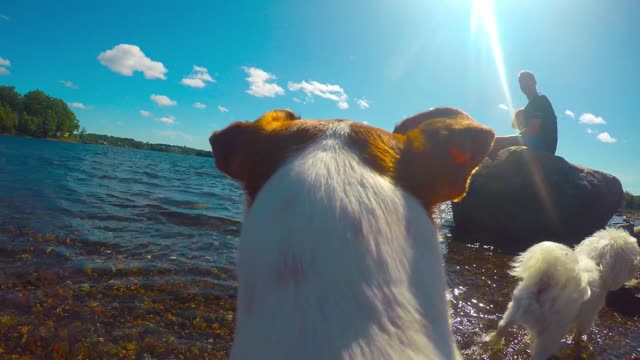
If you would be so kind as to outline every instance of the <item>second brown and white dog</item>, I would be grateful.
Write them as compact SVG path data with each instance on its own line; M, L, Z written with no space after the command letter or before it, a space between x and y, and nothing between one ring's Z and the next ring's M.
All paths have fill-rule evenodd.
M531 359L536 360L544 360L558 351L563 337L573 328L575 339L579 339L591 328L599 312L605 304L606 295L609 291L616 290L636 275L640 268L640 250L635 238L622 229L607 228L596 232L577 245L574 250L564 245L553 242L542 242L532 246L514 260L511 274L521 280L514 292L513 297L495 333L490 334L488 338L494 345L500 345L509 327L515 324L525 325L530 335L531 341Z
M495 137L492 130L475 122L463 112L449 108L438 108L406 119L397 126L393 134L367 125L343 120L301 120L288 110L271 111L253 122L237 122L210 137L216 168L244 185L248 199L248 212L241 229L238 263L238 299L235 337L231 353L231 359L455 359L459 356L451 330L446 296L446 282L437 234L430 212L436 203L462 197L466 191L469 177L488 151Z

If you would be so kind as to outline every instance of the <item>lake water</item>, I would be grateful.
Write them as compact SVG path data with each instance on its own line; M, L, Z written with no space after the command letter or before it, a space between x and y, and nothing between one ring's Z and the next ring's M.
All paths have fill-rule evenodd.
M104 146L0 136L0 358L18 355L30 358L158 358L226 358L233 335L236 250L244 199L239 187L214 169L212 159ZM451 208L445 204L439 208L437 219L442 225L447 266L451 288L454 330L466 359L526 358L528 344L523 329L512 329L502 352L491 352L480 340L483 334L495 326L508 302L515 283L506 273L510 257L481 246L453 242L448 234L451 224ZM566 354L596 359L631 359L640 357L640 319L626 317L605 308L601 314L600 325L589 334L589 344L578 351L567 349Z

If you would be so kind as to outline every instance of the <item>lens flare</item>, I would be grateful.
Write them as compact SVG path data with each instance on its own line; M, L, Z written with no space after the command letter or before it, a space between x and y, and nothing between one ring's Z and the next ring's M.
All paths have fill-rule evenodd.
M493 0L473 0L470 23L472 34L476 32L478 26L480 25L486 33L488 38L492 53L495 62L510 114L514 114L513 104L510 91L506 77L503 57L499 39L495 16Z
M473 0L471 12L470 24L472 39L478 29L478 26L481 26L488 38L492 53L497 69L506 100L509 113L513 116L515 112L513 106L511 95L506 76L502 50L500 45L495 15L494 4L493 0ZM556 212L549 192L547 188L542 169L538 160L528 156L527 158L529 173L532 178L539 196L551 218L557 219Z

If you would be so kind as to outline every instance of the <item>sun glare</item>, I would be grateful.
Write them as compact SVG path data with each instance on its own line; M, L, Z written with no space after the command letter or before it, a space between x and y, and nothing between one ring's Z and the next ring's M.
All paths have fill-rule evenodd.
M470 28L473 35L478 30L478 26L481 26L488 38L492 53L498 72L503 89L510 114L514 114L513 104L510 91L506 77L503 57L498 35L495 16L493 0L472 0L471 16L470 21Z
M509 113L513 116L515 112L513 106L511 95L505 72L504 62L497 29L493 0L472 0L470 27L472 38L478 30L478 25L484 31L488 39L504 93ZM540 167L535 161L529 161L529 169L537 190L547 210L552 218L556 219L556 213L551 201L548 190L545 185Z

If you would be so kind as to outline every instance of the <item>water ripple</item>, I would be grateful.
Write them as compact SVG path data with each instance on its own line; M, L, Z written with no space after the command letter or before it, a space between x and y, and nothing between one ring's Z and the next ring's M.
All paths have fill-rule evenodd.
M210 247L196 245L215 243L230 248L237 237L240 225L242 194L237 185L215 170L212 159L146 151L133 151L128 149L10 137L0 137L0 220L0 225L29 229L42 234L65 232L76 236L78 241L97 242L108 248L122 247L133 253L124 256L139 256L138 251L146 251L145 256L168 254L165 260L156 260L159 266L173 265L178 261L192 261L196 259L213 258ZM226 255L216 261L228 261ZM148 241L152 246L142 245Z

